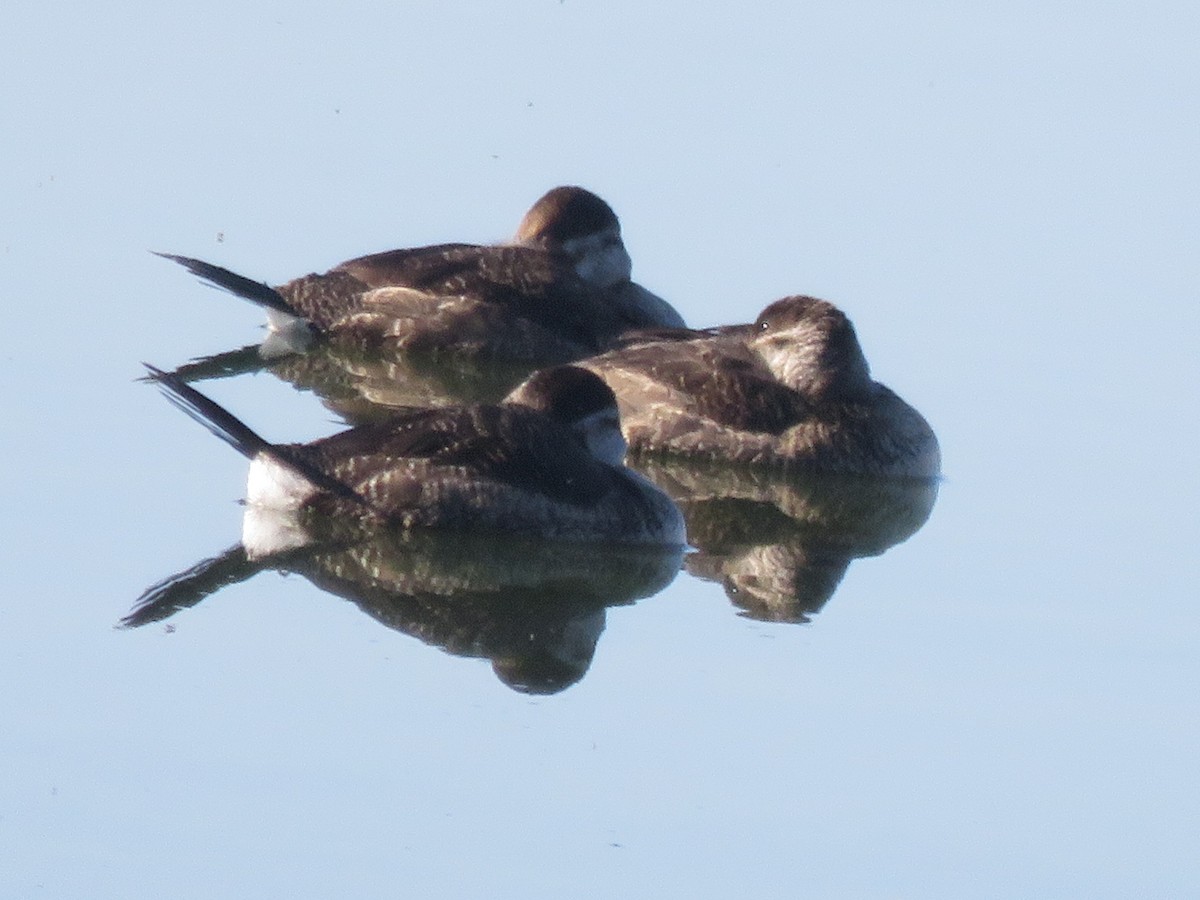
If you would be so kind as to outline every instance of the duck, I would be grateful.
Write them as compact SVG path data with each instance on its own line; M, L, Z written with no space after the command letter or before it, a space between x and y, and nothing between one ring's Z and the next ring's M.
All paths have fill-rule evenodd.
M250 459L241 541L252 558L303 546L311 539L310 522L321 517L372 527L511 534L553 539L674 547L687 544L683 515L666 494L623 463L626 446L621 432L615 395L594 373L571 366L551 368L535 375L501 403L400 410L385 421L359 426L308 443L276 444L268 442L224 408L174 374L147 365L148 376L174 404Z
M548 191L525 213L511 242L487 245L453 243L387 251L346 260L323 273L308 274L274 287L202 260L173 254L160 254L208 282L266 309L268 336L261 346L266 357L306 351L317 337L326 337L357 348L456 354L462 357L519 361L545 365L568 362L601 351L627 331L641 328L684 327L684 320L669 303L631 280L632 265L615 211L603 199L585 188L567 184Z
M704 330L660 330L627 336L619 347L577 363L603 378L618 396L623 431L633 458L652 453L715 462L856 475L932 478L940 476L941 456L937 439L927 420L893 391L873 379L852 323L843 311L830 302L806 295L792 295L768 304L754 323Z

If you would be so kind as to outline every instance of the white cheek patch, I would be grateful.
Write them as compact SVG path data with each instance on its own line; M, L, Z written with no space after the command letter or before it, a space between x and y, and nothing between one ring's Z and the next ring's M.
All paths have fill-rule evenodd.
M619 421L612 410L602 410L583 419L577 426L582 433L586 444L592 455L598 459L611 465L622 465L627 451L627 444L619 428Z
M618 233L606 232L600 234L564 241L563 248L574 261L577 274L584 280L599 287L607 287L630 279L632 267L631 259Z
M777 380L784 385L802 393L809 388L815 376L819 374L817 359L820 348L802 333L796 334L789 331L786 336L782 334L772 335L753 344L758 353Z
M587 616L571 619L563 630L559 641L552 649L555 658L582 671L586 669L594 655L596 645L606 625L605 614L601 611Z

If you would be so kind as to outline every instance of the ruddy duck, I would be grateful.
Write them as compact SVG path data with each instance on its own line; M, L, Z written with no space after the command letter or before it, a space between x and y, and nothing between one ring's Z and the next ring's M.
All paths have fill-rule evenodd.
M306 544L306 519L324 514L371 525L527 534L550 538L677 546L686 543L683 517L673 502L647 479L623 466L624 448L614 393L592 373L570 366L540 372L501 404L402 410L385 422L357 427L307 444L270 444L234 416L176 376L148 366L152 377L171 401L250 459L242 542L252 557Z
M625 346L580 363L603 377L618 395L624 432L633 453L657 452L736 463L777 465L813 471L928 478L940 474L940 453L936 437L923 417L894 393L873 380L851 322L835 305L810 297L793 295L770 304L753 324L703 332L683 330L627 339Z
M450 351L459 354L546 364L570 361L606 348L623 332L641 327L683 327L683 320L668 303L631 281L631 259L622 241L619 221L608 203L583 188L563 185L548 192L525 214L512 243L493 245L447 244L377 253L343 262L324 274L308 274L275 288L199 260L162 253L203 279L266 308L270 333L263 350L269 355L305 350L317 333L363 346L387 345L400 350Z

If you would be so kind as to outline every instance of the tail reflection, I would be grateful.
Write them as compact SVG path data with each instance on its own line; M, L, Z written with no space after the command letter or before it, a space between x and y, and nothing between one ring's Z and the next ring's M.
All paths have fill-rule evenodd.
M635 547L611 547L500 536L373 531L342 536L326 535L305 546L253 560L241 544L163 580L146 590L119 626L133 628L168 618L228 586L249 579L262 570L298 573L329 594L347 599L380 623L457 656L488 658L500 680L516 691L555 694L586 675L605 624L606 608L649 597L665 588L680 570L682 550Z
M307 352L271 355L258 344L195 359L172 372L188 383L229 377L266 370L298 390L315 393L327 407L350 425L381 421L399 407L437 407L465 403L498 402L531 374L531 365L500 360L451 358L416 351L388 353L346 347L319 340Z

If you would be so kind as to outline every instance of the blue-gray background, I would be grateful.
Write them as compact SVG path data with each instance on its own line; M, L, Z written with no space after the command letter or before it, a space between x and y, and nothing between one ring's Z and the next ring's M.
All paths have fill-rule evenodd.
M0 625L0 892L3 897L422 896L1180 896L1200 892L1196 600L1197 404L1200 16L1194 3L820 4L697 4L528 0L503 4L19 3L0 26L0 288L5 316ZM255 339L259 312L197 285L148 249L194 254L273 282L389 246L506 238L531 200L556 183L583 183L609 200L621 216L638 277L698 325L748 320L776 296L807 291L837 302L853 317L875 373L927 415L941 437L947 477L931 522L905 545L855 564L813 625L768 625L737 617L720 588L682 574L661 596L612 611L589 676L561 695L537 700L505 689L484 662L456 659L381 626L301 579L263 574L161 627L112 630L143 587L236 539L244 462L135 382L142 358L167 366ZM334 427L318 403L265 376L224 382L213 390L275 439L311 438Z

